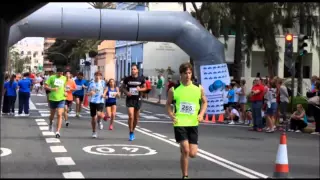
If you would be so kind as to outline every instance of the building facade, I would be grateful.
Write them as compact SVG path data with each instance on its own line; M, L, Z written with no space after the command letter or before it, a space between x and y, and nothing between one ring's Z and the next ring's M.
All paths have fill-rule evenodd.
M139 72L141 76L142 75L151 77L155 81L158 74L157 69L167 69L169 66L173 71L178 72L178 65L184 62L189 62L189 57L186 53L173 43L153 42L121 41L116 41L115 49L116 57L115 75L117 80L119 80L124 77L130 75L131 71L131 64L137 64L140 70ZM117 9L122 10L149 11L183 11L183 5L180 3L117 3ZM187 9L191 5L187 5Z
M27 57L29 58L29 62L26 62L24 65L24 71L39 73L39 72L43 72L43 53L44 49L43 38L36 38L36 40L35 40L31 38L25 38L17 43L16 43L15 47L20 54L21 58L25 58Z
M47 72L52 71L54 70L54 68L52 61L51 63L50 60L45 57L47 56L44 56L43 61L43 69L45 73L49 73ZM55 42L55 38L45 38L44 41L44 52L46 52L48 48L52 46Z
M94 64L98 67L96 68L103 73L104 78L108 79L113 78L111 79L115 79L115 69L114 67L116 66L115 53L115 41L109 40L105 40L101 42L101 43L98 47L98 53L97 62Z

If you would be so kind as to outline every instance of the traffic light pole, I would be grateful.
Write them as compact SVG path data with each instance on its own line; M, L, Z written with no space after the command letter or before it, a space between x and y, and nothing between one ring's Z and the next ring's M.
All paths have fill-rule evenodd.
M291 81L291 93L292 91L290 103L291 107L291 112L294 112L294 102L293 104L294 96L294 92L295 94L294 90L295 74L296 73L295 66L295 60L292 61L294 61L293 64L292 74Z

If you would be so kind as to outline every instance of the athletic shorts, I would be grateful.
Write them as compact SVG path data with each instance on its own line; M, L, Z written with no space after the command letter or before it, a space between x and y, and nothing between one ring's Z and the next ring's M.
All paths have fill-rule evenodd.
M89 107L90 105L90 113L91 117L95 117L97 115L97 111L102 112L103 112L104 107L104 103L100 103L98 104L94 103L90 103Z
M235 116L234 119L234 121L239 121L239 116Z
M105 105L105 107L110 107L116 105L116 102L106 102Z
M84 96L76 95L74 95L74 99L75 99L79 98L80 102L84 102L83 101Z
M198 144L198 126L192 126L190 127L174 127L174 131L175 137L177 143L180 143L181 141L188 140L189 144Z
M277 111L277 103L271 103L271 107L266 109L265 115L266 114L267 115L271 115L269 116L274 115L275 115Z
M72 105L73 101L66 100L65 105L67 105L69 107Z
M126 102L126 107L129 107L127 108L132 107L135 109L139 110L141 108L142 102L141 100L137 99L128 99L127 97Z
M49 102L50 106L50 109L64 108L65 104L65 100L61 100L63 101L51 101Z

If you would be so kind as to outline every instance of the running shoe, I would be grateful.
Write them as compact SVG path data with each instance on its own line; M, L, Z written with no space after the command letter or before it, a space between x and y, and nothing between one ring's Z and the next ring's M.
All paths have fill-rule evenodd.
M55 134L56 138L60 138L60 132L57 131Z
M69 125L69 121L66 121L65 123L67 128Z
M103 124L101 120L98 120L99 129L102 130L103 128Z
M109 128L109 130L113 130L113 125L110 125Z
M97 133L95 132L92 133L92 138L97 138Z
M133 141L135 138L134 133L130 133L129 136L129 141Z

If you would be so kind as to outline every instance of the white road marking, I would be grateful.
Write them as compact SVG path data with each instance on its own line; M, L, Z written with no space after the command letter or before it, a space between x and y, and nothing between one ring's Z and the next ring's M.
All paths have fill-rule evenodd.
M152 112L144 110L142 111L148 113L152 114ZM140 112L140 114L141 114L141 113Z
M35 119L36 122L45 122L45 119Z
M48 125L47 122L37 122L37 125L42 126L47 126Z
M6 156L12 154L12 151L11 150L7 148L2 148L1 146L0 151L1 149L1 153L0 157Z
M206 151L199 149L198 152L199 150L198 156L224 167L237 173L247 177L250 178L267 178L269 177L265 175L250 169L246 168L242 166L232 162L224 159L218 156L214 155L214 156L219 157L219 159L226 161L224 162L229 162L229 165L216 159L214 159L208 156L201 153L199 152L206 152ZM137 129L135 130L143 134L153 137L157 139L168 143L176 147L179 147L179 144L166 139L160 137L150 133L144 131L140 129ZM128 127L128 125L124 123L118 121L114 121L117 123ZM250 173L254 172L255 176L244 171L245 169L250 170ZM236 166L237 168L230 166L231 165ZM241 166L241 170L240 168ZM260 177L257 177L258 176Z
M140 116L146 116L148 115L144 113L140 113Z
M116 115L122 115L124 114L120 112L116 112Z
M88 146L84 147L83 150L84 151L91 154L98 155L118 156L144 156L157 154L157 151L149 147L136 145L120 144L101 144L103 145L98 145ZM137 152L139 153L135 153L141 149L145 149L141 151L146 152L145 153ZM126 153L124 153L120 150L126 150ZM123 153L119 153L119 151L121 152ZM147 151L147 152L144 151L148 150Z
M51 114L44 113L40 113L41 117L49 117L50 115ZM75 114L68 114L68 117L75 117L77 115Z
M164 138L168 137L163 135L162 134L154 133L153 133L154 135Z
M55 136L54 132L46 131L42 131L42 135L45 136Z
M128 115L115 115L118 117L122 119L128 119Z
M154 114L157 116L170 117L168 115L164 114Z
M73 171L75 172L68 172L62 173L64 178L67 179L84 179L84 177L82 173L78 171Z
M149 130L144 128L139 128L142 130L148 132L153 132Z
M144 115L146 116L142 116L143 118L150 119L160 119L154 116L150 116Z
M39 128L42 132L44 130L48 131L49 130L49 126L39 126Z
M31 99L29 99L29 109L32 110L36 110L37 109L33 102L32 103Z
M64 146L50 146L50 149L52 153L60 153L67 152L67 151Z
M48 106L48 103L36 103L36 105L41 106Z
M75 163L71 157L55 157L55 160L58 166L66 166L75 165Z
M176 140L174 139L168 139L171 141L176 142Z
M47 143L60 143L60 140L56 138L47 138L45 139Z

